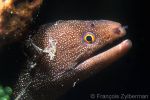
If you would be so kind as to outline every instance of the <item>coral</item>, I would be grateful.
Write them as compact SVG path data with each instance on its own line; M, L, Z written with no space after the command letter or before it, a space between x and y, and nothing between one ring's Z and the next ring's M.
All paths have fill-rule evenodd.
M40 6L41 5L43 0L0 0L0 39L1 43L0 45L5 44L9 42L12 42L17 40L24 35L23 33L29 24L32 20L33 14Z

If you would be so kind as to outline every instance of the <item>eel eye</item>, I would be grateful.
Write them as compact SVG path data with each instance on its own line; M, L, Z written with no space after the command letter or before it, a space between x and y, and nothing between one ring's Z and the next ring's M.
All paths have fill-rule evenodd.
M93 44L91 43L95 42L95 35L91 32L86 32L83 37L83 41L88 44Z

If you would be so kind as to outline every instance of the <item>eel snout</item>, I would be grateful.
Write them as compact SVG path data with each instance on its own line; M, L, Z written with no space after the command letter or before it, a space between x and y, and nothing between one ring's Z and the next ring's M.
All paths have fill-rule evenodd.
M118 26L116 26L113 30L114 34L121 35L125 35L126 33L126 31L124 27L120 25Z
M122 37L126 35L126 31L124 25L123 27L120 23L114 22L110 25L111 29L109 33L111 33L109 34L118 38Z

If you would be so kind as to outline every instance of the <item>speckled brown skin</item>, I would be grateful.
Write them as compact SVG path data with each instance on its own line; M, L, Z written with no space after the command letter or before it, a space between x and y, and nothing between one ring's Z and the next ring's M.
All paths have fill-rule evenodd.
M20 76L14 92L14 98L21 100L54 100L65 93L67 90L76 85L76 82L84 80L90 76L94 73L98 72L102 69L118 59L122 56L131 48L131 43L128 39L118 45L104 52L97 54L96 52L101 49L106 45L121 37L125 35L125 30L119 23L111 21L105 20L94 21L72 20L69 21L57 21L53 26L48 25L44 25L37 30L37 34L32 37L27 45L29 52L30 59L29 59L28 63L23 71ZM95 36L95 41L92 43L85 43L83 39L84 34L88 32L92 32ZM47 52L43 52L48 49L46 48L52 49L52 46L54 50L50 56L51 51ZM20 94L23 89L26 91L20 97ZM53 39L53 42L49 41ZM31 67L32 64L35 67Z
M5 44L6 44L19 40L19 38L20 38L26 33L23 33L26 29L29 24L32 20L33 14L40 6L41 5L43 0L32 0L32 2L29 0L0 0L0 47Z

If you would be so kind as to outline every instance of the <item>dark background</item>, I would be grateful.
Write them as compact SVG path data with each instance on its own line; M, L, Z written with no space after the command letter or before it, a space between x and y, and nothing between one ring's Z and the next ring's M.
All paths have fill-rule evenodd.
M117 94L119 95L123 93L126 94L143 94L147 95L150 94L150 84L149 79L150 81L149 59L149 55L148 57L149 52L148 48L150 44L149 43L149 37L150 31L149 33L150 26L148 22L150 17L148 17L148 13L150 13L148 6L145 0L141 1L135 0L90 0L92 1L72 0L44 0L44 2L40 9L38 13L40 14L35 18L33 23L35 27L45 23L54 22L61 19L61 20L76 19L93 20L91 19L97 20L104 19L116 21L128 26L127 33L127 38L131 39L133 43L133 46L129 53L127 54L118 61L114 63L110 66L94 76L80 83L74 88L73 88L62 98L69 100L85 100L90 99L90 94L94 93L95 94L99 93L102 94ZM20 67L24 61L24 56L22 52L22 48L21 43L14 43L14 44L6 46L0 49L0 83L12 86L20 69Z

